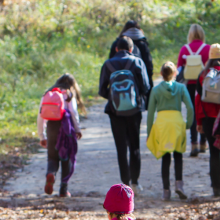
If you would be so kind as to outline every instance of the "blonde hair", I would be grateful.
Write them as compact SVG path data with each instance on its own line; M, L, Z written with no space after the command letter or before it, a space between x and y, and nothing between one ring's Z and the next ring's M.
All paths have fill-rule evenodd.
M177 69L173 62L169 61L168 61L164 63L161 68L161 73L165 81L169 81L172 80L174 74L177 70Z
M204 44L205 40L205 33L202 27L198 24L192 24L189 30L187 38L188 43L191 43L192 41L197 39L198 40L202 40Z

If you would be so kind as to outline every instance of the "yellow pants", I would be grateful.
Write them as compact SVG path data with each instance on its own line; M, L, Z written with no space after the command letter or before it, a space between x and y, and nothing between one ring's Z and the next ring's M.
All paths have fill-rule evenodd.
M184 153L186 149L186 124L183 119L181 112L172 110L167 110L169 111L164 111L158 112L157 118L155 122L152 127L147 143L148 148L157 159L161 158L165 153L170 152L176 151L180 153Z

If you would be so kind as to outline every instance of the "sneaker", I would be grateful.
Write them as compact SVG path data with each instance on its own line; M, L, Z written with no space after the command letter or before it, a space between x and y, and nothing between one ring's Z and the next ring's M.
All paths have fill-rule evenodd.
M69 191L68 190L68 184L66 183L61 183L60 187L59 196L62 197L71 197L71 195Z
M70 198L71 197L71 193L68 191L64 194L60 194L59 197L66 197Z
M175 191L179 196L180 199L187 199L187 197L183 189L183 181L182 180L180 181L176 181L175 186L176 186Z
M218 188L214 188L213 186L213 193L215 197L220 197L220 189Z
M143 190L143 187L139 184L132 184L131 187L133 191L135 196L141 195Z
M49 195L53 193L53 185L55 181L55 177L52 173L48 173L50 174L47 174L46 178L46 182L45 187L44 189L45 193L49 194Z
M207 148L208 148L207 144L205 143L200 143L200 153L205 153Z
M171 191L169 190L164 189L163 192L162 200L165 201L169 201L171 196Z
M198 148L198 144L192 144L191 146L191 150L190 157L194 157L198 156L199 152Z

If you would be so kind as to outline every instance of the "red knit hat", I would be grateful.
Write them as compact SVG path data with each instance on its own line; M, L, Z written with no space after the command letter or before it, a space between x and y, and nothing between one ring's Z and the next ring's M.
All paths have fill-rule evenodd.
M112 213L121 214L129 214L134 211L134 193L130 187L126 185L122 184L115 184L117 185L113 185L107 193L103 206L106 210Z

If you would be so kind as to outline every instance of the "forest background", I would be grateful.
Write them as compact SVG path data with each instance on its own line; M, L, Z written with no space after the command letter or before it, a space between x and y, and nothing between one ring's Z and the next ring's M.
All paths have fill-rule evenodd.
M66 72L72 73L81 87L83 98L87 106L99 101L98 92L100 69L104 61L108 58L110 47L122 29L127 20L132 19L138 21L148 40L154 66L154 77L156 78L164 61L170 60L176 63L181 46L187 42L187 35L190 24L195 23L202 25L206 34L206 43L210 44L220 42L220 0L198 0L125 0L41 0L18 0L5 1L1 0L0 19L0 49L1 53L0 64L0 155L7 154L10 149L24 146L27 140L37 142L37 129L36 122L40 99L45 90L52 85L59 76Z

